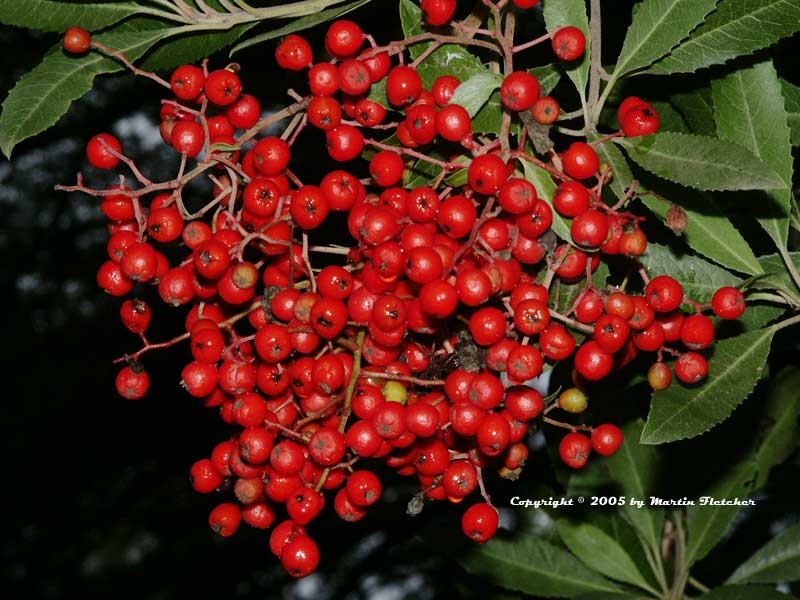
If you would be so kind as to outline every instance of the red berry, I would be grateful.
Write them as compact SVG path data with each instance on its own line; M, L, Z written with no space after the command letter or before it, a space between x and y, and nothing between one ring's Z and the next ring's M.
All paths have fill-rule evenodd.
M456 239L464 237L470 233L477 219L477 211L475 206L471 200L465 196L461 195L455 195L450 197L441 203L437 217L437 221L442 230L450 237Z
M462 517L462 530L467 537L481 544L487 542L497 531L499 520L498 512L495 508L487 503L475 503L467 509Z
M506 76L501 85L500 91L501 99L505 107L513 111L522 111L531 108L539 96L539 83L535 76L525 71L514 71Z
M229 537L233 535L239 527L241 520L241 511L238 505L231 503L222 503L215 507L211 512L208 519L209 525L213 531L223 537Z
M310 102L307 109L307 114L309 122L314 126L320 129L326 130L337 126L341 121L342 115L341 106L337 100L328 96L314 96Z
M443 138L448 141L455 142L459 142L472 133L472 123L468 112L461 106L457 104L448 104L439 111L436 118L436 132Z
M575 366L579 374L586 379L590 381L599 381L608 375L611 371L613 364L613 356L602 349L603 348L594 340L583 343L576 353L575 358Z
M589 209L578 215L574 219L571 226L571 235L572 239L576 244L585 248L596 248L600 246L605 242L609 231L608 222L604 213L594 209Z
M291 153L288 144L283 140L277 137L267 137L258 141L252 150L254 158L254 163L259 172L267 176L274 176L283 172L288 165Z
M511 416L520 421L527 422L539 415L544 408L544 402L540 393L528 386L521 385L511 387L506 390L505 403L506 408Z
M592 430L591 437L591 441L592 449L597 453L603 456L609 456L615 453L619 448L623 442L624 436L621 430L613 424L602 424Z
M112 169L119 163L119 159L114 153L120 154L122 151L121 145L115 137L109 134L103 133L93 136L87 144L86 149L86 156L91 165L99 169Z
M683 300L683 289L679 282L667 275L661 275L652 279L647 285L645 291L645 298L649 305L657 312L663 313L672 311L678 308L681 304Z
M573 142L564 154L563 159L563 167L566 174L576 179L586 179L596 174L599 168L599 159L593 148L588 144L584 142Z
M643 105L633 107L626 111L620 121L623 132L626 137L634 137L652 134L657 132L659 127L659 116L652 106L644 102Z
M275 56L278 63L281 67L288 70L299 71L311 65L313 58L311 47L307 41L299 35L291 34L282 40L275 50Z
M242 89L241 81L235 73L226 69L220 69L211 72L206 79L204 87L205 94L209 101L219 106L227 106L234 103L240 96Z
M185 154L190 157L196 157L203 148L205 141L205 134L202 126L198 123L194 121L181 121L176 123L172 130L171 142L174 149L181 154Z
M190 469L190 478L191 484L194 490L200 493L209 493L215 490L222 483L223 479L222 475L215 469L213 464L210 459L201 459L194 463Z
M335 94L339 90L341 82L338 68L333 64L326 62L315 64L308 73L309 86L312 94L316 96Z
M399 182L403 174L404 164L399 154L392 151L384 150L377 153L370 161L369 169L375 183L381 187L389 187L394 185Z
M228 119L233 126L240 129L248 129L254 126L258 121L261 115L261 106L257 99L252 95L248 94L243 94L238 100L228 107L225 114Z
M203 91L205 80L205 76L202 69L193 65L182 65L175 69L171 75L170 82L172 91L175 96L182 100L195 100Z
M496 413L487 416L481 421L477 432L476 441L482 453L488 456L496 456L505 450L510 441L511 433L509 423L503 415Z
M498 342L505 337L505 333L507 324L504 315L499 309L491 307L482 307L475 312L469 319L469 328L473 338L478 345L485 346L489 346Z
M421 4L421 8L425 16L425 19L428 24L434 26L441 26L451 20L456 8L456 0L422 0Z
M592 444L589 438L581 433L571 432L562 439L559 445L559 454L563 462L568 466L575 469L579 469L585 466L588 460L592 448Z
M363 507L372 505L380 498L382 489L380 481L375 474L370 471L364 470L360 470L352 473L348 479L345 488L347 492L348 498L353 504L359 507Z
M686 352L679 357L675 364L675 376L682 382L688 384L694 384L700 382L707 376L708 370L708 364L704 357L695 352Z
M327 51L333 56L339 58L347 57L356 53L362 45L364 40L364 35L360 27L355 23L351 21L342 19L332 23L329 27L325 37L325 46Z
M460 82L457 78L451 75L442 75L435 80L431 89L435 101L438 106L442 107L448 104Z
M684 345L691 350L699 350L704 349L711 345L714 339L714 327L710 318L700 314L696 314L688 317L683 321L680 334L681 340Z
M391 69L388 74L386 82L386 89L387 97L390 103L395 106L402 106L414 102L419 96L422 90L422 82L419 75L415 69L408 66L400 65Z
M553 206L558 212L566 217L576 217L586 212L589 208L589 191L582 185L576 181L566 181L561 183L553 194Z
M594 333L594 338L605 353L606 352L612 354L618 351L624 346L628 339L630 333L630 329L625 319L613 314L608 314L599 318L595 324Z
M501 186L505 183L508 173L505 162L498 156L494 154L486 154L474 158L471 162L468 171L468 178L470 187L477 192L484 195L496 195Z
M466 460L455 460L450 462L442 476L442 484L449 497L454 498L462 498L466 496L476 489L477 485L477 472L472 463Z
M738 289L727 286L718 289L714 294L711 302L714 313L719 317L723 319L735 319L741 316L745 312L746 305L744 297Z
M364 138L362 133L354 126L347 124L341 124L326 131L326 137L328 153L335 160L339 162L344 162L352 160L360 155L364 145Z
M64 33L63 44L63 48L68 52L72 54L83 54L89 50L91 42L91 34L85 29L78 27L71 27Z
M128 299L120 306L120 318L127 329L133 333L143 333L147 328L151 319L151 311L147 303L142 300L136 299Z
M570 61L577 59L584 53L586 42L585 36L581 30L572 26L559 28L554 34L552 40L552 47L554 52L561 60Z
M339 66L339 78L341 91L350 96L358 96L365 93L370 89L371 83L371 76L368 68L363 62L357 59L345 59Z
M560 115L560 105L556 100L549 96L544 96L537 99L531 108L531 113L535 121L543 125L551 125L557 120Z
M319 551L317 545L311 538L306 535L299 535L294 537L286 543L281 552L281 563L287 573L296 578L305 577L315 570L319 562Z
M514 320L515 328L522 334L527 336L536 335L542 332L550 323L550 315L547 305L537 300L527 299L518 303L514 310Z
M149 377L141 363L134 363L123 368L116 377L115 384L117 391L123 398L133 400L142 398L146 393L149 387Z
M286 520L281 522L275 527L270 535L269 546L272 553L279 557L281 556L283 550L289 542L296 538L301 536L305 537L306 533L305 528L290 520Z
M511 178L506 181L499 190L498 201L501 207L507 212L513 214L520 214L531 211L534 207L535 201L538 199L536 189L531 183L524 179L520 178Z

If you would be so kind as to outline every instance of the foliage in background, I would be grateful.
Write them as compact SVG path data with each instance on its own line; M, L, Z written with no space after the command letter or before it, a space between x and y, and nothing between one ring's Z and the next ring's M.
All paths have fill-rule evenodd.
M792 145L800 145L800 89L775 68L771 46L800 29L800 3L796 0L644 0L636 6L615 65L606 65L610 80L597 99L589 88L590 51L576 66L550 65L535 71L545 89L572 84L585 118L613 131L613 116L602 110L621 85L646 97L650 88L674 86L677 91L657 106L664 119L663 132L645 138L605 140L597 147L602 160L615 169L607 194L618 199L636 178L640 202L656 221L666 219L667 199L686 210L689 226L680 238L665 228L658 230L662 244L651 244L641 264L673 275L696 301L705 302L719 285L736 285L749 292L750 306L740 329L728 332L709 361L710 377L701 388L676 385L653 395L646 421L633 417L625 427L626 441L620 453L576 474L558 473L555 482L521 483L517 496L536 498L560 493L602 495L612 491L627 500L614 511L587 510L578 515L542 508L523 511L513 533L468 552L442 534L425 537L485 581L534 596L607 600L650 597L682 598L687 582L703 593L706 587L688 573L703 559L712 560L742 507L633 508L630 498L673 497L664 462L675 446L654 446L701 436L730 446L726 463L693 465L717 474L698 495L743 499L767 484L771 470L797 452L800 368L772 371L769 360L774 338L800 310L800 255L789 251L800 221L793 191ZM170 12L159 2L112 2L94 5L42 0L0 0L0 23L58 32L76 24L101 33L96 38L149 69L167 69L229 47L231 52L327 21L367 3L307 1L253 10L225 2L207 1L210 11ZM21 79L5 101L0 116L0 148L8 157L19 142L48 129L64 114L72 102L91 90L95 76L122 70L121 64L93 53L80 59L68 58L55 46L35 69ZM790 526L741 562L719 588L703 595L710 600L787 598L769 585L800 579L800 527ZM431 54L419 67L424 82L455 70L464 82L458 98L474 118L475 131L498 131L502 110L497 92L499 80L480 59L461 48L449 47ZM543 16L549 30L568 23L591 32L585 0L545 0ZM720 427L756 389L759 404L750 444L744 449ZM407 37L417 32L422 18L415 2L400 0L400 15ZM531 169L525 174L549 200L554 185L548 174ZM434 176L418 164L410 176L424 182ZM617 387L642 395L635 382L621 381ZM555 223L555 233L568 238L569 222ZM277 20L281 27L264 32L260 22Z

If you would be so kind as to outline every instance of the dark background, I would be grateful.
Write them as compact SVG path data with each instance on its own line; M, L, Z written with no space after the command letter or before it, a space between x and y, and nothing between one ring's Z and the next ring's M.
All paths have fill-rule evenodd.
M271 598L379 598L490 597L487 584L472 579L417 533L455 511L429 505L415 520L405 516L405 506L415 489L390 486L380 506L358 525L346 525L329 515L311 525L324 557L318 573L298 583L290 582L269 550L265 533L244 527L230 540L219 539L206 527L207 514L217 499L195 494L188 485L187 468L227 434L214 410L205 409L177 386L186 348L150 353L144 359L153 383L146 399L133 403L122 400L114 392L112 358L138 348L138 341L118 323L118 302L95 287L95 273L105 256L106 227L96 199L53 192L56 183L71 183L80 169L98 186L105 175L87 167L83 153L84 141L101 130L114 132L145 173L158 181L172 176L177 162L172 151L156 140L160 89L150 82L125 75L100 78L92 92L74 105L56 127L16 148L13 161L0 160L0 277L2 308L3 391L2 396L3 534L0 538L0 572L8 598L135 598L159 600L216 597ZM704 567L710 584L718 581L782 524L796 520L796 500L789 494L797 466L784 466L760 498L759 510L746 513L725 551L730 560ZM0 31L0 97L57 41L57 36L3 27ZM284 99L274 96L284 75L273 68L272 44L267 43L237 55L247 91L280 105ZM392 4L379 0L353 14L382 41L400 36ZM731 458L729 450L706 442L685 445L673 460L679 465L698 452L706 453L710 470ZM154 304L153 339L164 339L180 332L183 314ZM747 436L747 405L718 436ZM797 362L796 341L783 335L774 346L784 349L782 362ZM547 456L542 451L525 472L532 481L545 474ZM494 496L502 507L514 489L496 483ZM781 56L797 56L796 42L782 45ZM466 544L454 524L452 549ZM625 20L606 19L611 29L626 27ZM312 150L321 142L311 134L306 146ZM225 66L225 55L214 58L211 66ZM691 489L691 476L674 484Z

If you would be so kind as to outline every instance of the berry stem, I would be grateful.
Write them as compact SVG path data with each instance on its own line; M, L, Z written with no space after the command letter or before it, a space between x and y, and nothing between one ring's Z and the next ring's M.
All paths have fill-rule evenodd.
M362 351L366 333L363 329L357 334L356 341L356 348L353 353L353 365L350 380L346 389L344 400L341 420L338 428L340 433L344 433L350 413L350 409L354 392L361 372L361 365Z
M553 309L549 309L549 312L552 318L556 319L577 330L588 334L592 334L595 330L591 327L583 324L559 313Z
M364 143L378 148L414 157L424 161L438 166L449 171L453 171L465 168L469 165L465 163L445 162L421 153L409 148L398 147L382 143L372 139L366 139Z
M121 62L136 75L148 78L165 87L169 90L171 90L171 85L166 81L154 73L142 70L137 67L126 58L123 53L112 49L97 41L93 40L91 43L91 47L96 49L102 53L115 58Z
M800 290L800 275L786 247L782 245L778 245L778 250L796 287Z
M583 431L592 432L592 427L585 425L572 425L564 422L558 421L546 416L543 416L542 419L544 422L554 426L570 430L571 432Z
M544 42L552 38L553 33L546 33L546 34L534 39L530 41L511 48L511 53L516 53L520 52Z
M370 378L403 382L421 386L430 387L441 386L445 385L445 381L436 379L432 380L428 380L414 377L390 373L385 373L369 371L362 371L361 376L366 378Z
M596 129L597 123L599 116L598 102L600 91L600 86L602 66L601 56L602 28L600 4L600 0L590 0L590 19L589 23L590 37L590 54L589 87L588 101L589 113L588 118L585 123L586 130L593 133Z
M338 431L344 434L351 410L352 399L361 370L361 361L363 345L366 333L363 329L357 334L356 343L357 347L353 352L353 363L351 375L345 394ZM328 477L331 467L326 467L323 471L315 487L315 491L320 491Z
M494 507L491 501L491 498L486 489L483 478L483 468L476 466L477 480L480 492L485 502L494 508Z

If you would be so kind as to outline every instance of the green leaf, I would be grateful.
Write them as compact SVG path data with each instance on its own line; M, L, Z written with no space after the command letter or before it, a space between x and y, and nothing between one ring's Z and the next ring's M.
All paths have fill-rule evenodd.
M72 101L80 97L91 89L94 78L98 74L115 72L124 68L120 63L96 53L90 53L82 57L68 57L57 47L47 54L42 62L19 80L4 102L0 122L0 149L9 159L15 146L21 141L43 131L53 125L68 109ZM111 32L97 36L97 40L124 53L131 60L136 60L155 44L173 33L175 29L158 29L138 32Z
M449 103L460 105L465 108L471 117L475 116L481 108L485 105L492 93L500 87L501 81L501 76L488 72L474 74L468 79L460 83L456 89Z
M170 69L183 64L191 64L228 46L234 42L247 32L255 27L259 23L249 23L240 25L224 31L204 31L178 36L157 45L153 50L149 52L139 64L141 68L148 70L157 70Z
M700 597L704 600L795 600L795 596L784 594L777 591L773 587L749 585L750 586L726 586L714 589L709 593Z
M536 77L540 86L540 96L548 95L557 85L561 78L561 73L554 64L540 66L529 69L527 71Z
M714 100L715 116L719 137L741 144L756 155L781 178L784 185L769 194L768 209L771 214L757 218L762 226L780 248L787 244L789 224L789 208L791 200L792 162L790 134L778 76L770 61L759 63L751 67L740 69L723 78L712 81L712 92Z
M573 284L561 282L558 288L557 305L558 310L566 310L570 308L580 293L585 289L585 281L583 280ZM592 276L592 281L595 287L599 289L604 289L610 273L607 262L601 261ZM579 336L583 334L573 331L572 336Z
M640 419L627 424L622 428L625 438L623 444L617 452L603 461L612 478L620 485L625 496L629 499L646 500L653 492L659 478L659 454L658 449L639 443L644 424ZM623 514L636 529L650 547L655 550L659 548L663 526L664 515L662 510L647 507L638 509L627 504L622 509Z
M473 133L496 133L500 129L502 121L502 116L504 109L501 102L499 90L495 90L491 95L488 100L478 112L472 120L472 129ZM512 123L512 133L514 126Z
M7 25L60 33L73 26L81 27L90 31L94 31L107 27L135 14L143 13L146 9L132 2L77 4L44 0L0 0L0 23Z
M699 498L694 505L687 508L687 522L688 536L686 548L686 562L689 566L701 559L719 543L741 509L740 505L719 506L701 505ZM755 474L755 465L750 461L738 465L728 474L709 488L704 495L715 500L745 501L752 490Z
M796 394L800 386L800 370L793 367L787 367L770 380L770 388L764 396L764 404L757 429L760 433L753 447L753 453L758 469L757 488L765 485L772 467L785 461L794 450L800 433L798 418L800 414L800 395Z
M524 176L526 180L533 184L537 192L537 196L549 204L552 209L553 217L552 230L563 240L571 240L570 226L567 222L558 212L553 209L552 200L553 194L557 187L549 173L545 170L527 161L522 161Z
M710 87L701 87L690 92L681 92L670 95L671 102L677 107L690 127L692 132L701 135L716 136L716 128L714 124L713 107L713 101L711 95Z
M775 330L771 327L722 340L715 344L712 356L708 361L708 376L699 387L687 387L676 380L666 390L653 393L649 415L641 439L644 444L660 444L701 435L729 417L733 411L753 390L763 371Z
M686 254L680 255L671 247L650 243L640 261L647 271L653 273L667 273L680 282L683 287L685 294L694 300L701 303L709 302L717 288L725 286L737 286L743 281L726 270L698 257Z
M791 142L794 147L800 145L800 87L794 85L783 79L780 81L786 109L788 122L791 132Z
M620 590L616 585L582 564L573 555L535 535L521 535L514 538L504 538L496 536L483 545L465 552L460 546L454 556L468 572L488 578L492 582L506 588L542 597L570 597L581 593L596 592L612 592Z
M750 274L761 273L762 270L749 245L720 209L710 199L695 193L688 193L681 197L679 203L687 215L688 223L683 235L685 240L693 249L724 266L737 271ZM633 180L633 175L626 159L617 146L609 142L604 142L595 146L602 163L612 165L614 176L609 186L617 198L622 198ZM661 200L645 194L639 199L655 214L665 221L669 207ZM640 185L636 187L639 192L647 191Z
M574 524L564 519L556 521L559 534L566 545L579 559L589 566L609 578L631 584L646 590L651 589L644 577L639 571L631 558L615 540L601 529L588 523L582 523Z
M728 268L747 274L757 274L763 272L750 246L741 234L733 225L725 214L724 209L710 196L686 190L688 191L676 202L683 208L687 216L687 226L683 233L683 237L688 245L708 258ZM649 210L666 222L669 206L663 201L652 196L642 196L641 200Z
M574 83L584 104L589 71L590 55L590 38L588 26L588 19L585 0L559 0L543 3L543 12L547 31L554 32L562 27L569 26L577 27L583 32L586 39L586 46L584 54L581 58L571 62L563 67L569 77Z
M720 0L716 9L703 24L694 31L690 37L663 59L651 66L646 72L654 74L665 74L693 72L700 68L723 63L735 57L752 53L800 30L800 3L796 0Z
M772 304L756 303L748 297L748 305L744 314L738 319L734 321L724 321L723 327L730 327L742 333L750 332L761 329L767 325L773 322L786 311L786 307Z
M579 596L575 596L575 600L651 600L650 596L646 596L634 593L624 592L618 592L616 593L599 593L583 594Z
M612 78L616 79L630 72L647 66L666 55L691 33L714 8L717 0L643 0L634 11L632 23L628 30Z
M402 28L405 39L409 38L419 34L424 33L423 24L423 17L421 8L410 0L400 0L399 7L399 11ZM427 47L429 43L421 43L410 46L409 51L413 59L416 59Z
M446 74L456 77L460 82L464 82L475 75L489 72L482 64L479 59L463 48L450 44L445 44L433 52L418 65L417 71L426 89L430 89L436 78Z
M747 149L734 143L704 136L667 132L636 138L615 138L615 142L624 147L631 158L643 168L669 181L697 189L714 191L768 189L776 189L785 187L781 177Z
M245 48L307 29L336 18L354 10L370 2L372 0L357 0L344 5L327 9L297 19L282 27L277 28L250 38L242 42L230 50L230 57Z
M740 565L726 582L735 584L751 582L762 583L775 583L800 579L800 523L785 529Z
M781 275L789 286L793 286L794 284L784 262L783 258L777 253L759 256L758 260L764 272ZM789 252L789 257L796 268L800 269L800 252Z
M655 100L650 102L656 111L659 117L659 131L673 131L681 133L690 133L691 131L680 112L676 108L670 101L659 101Z

